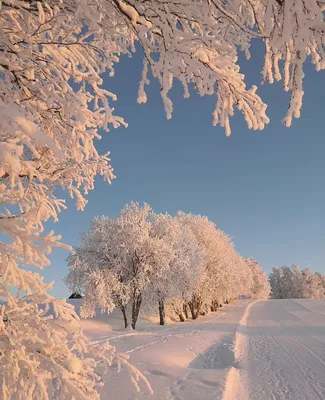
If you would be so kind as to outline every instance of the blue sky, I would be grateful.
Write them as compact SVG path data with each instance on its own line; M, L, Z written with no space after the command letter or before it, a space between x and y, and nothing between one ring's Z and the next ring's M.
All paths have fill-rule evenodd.
M288 94L283 91L280 83L260 87L259 93L268 105L267 113L271 120L265 131L249 131L239 112L231 120L232 136L226 137L221 127L213 127L211 115L215 100L212 96L201 98L193 92L189 99L183 99L181 86L176 83L172 93L174 111L172 120L166 121L157 83L152 80L151 85L147 87L148 103L142 106L136 103L137 87L141 72L141 57L137 55L131 59L125 58L117 65L115 77L105 79L105 86L118 95L118 100L115 105L117 114L124 116L129 124L128 129L113 130L96 144L100 152L110 151L116 179L109 186L100 179L96 179L96 189L88 195L89 204L84 212L75 211L72 201L68 201L69 208L61 214L59 223L53 224L48 222L47 226L63 236L63 241L69 244L78 244L78 233L87 228L92 218L97 215L115 215L124 204L132 200L149 203L157 212L168 212L172 214L179 210L207 215L218 227L232 236L237 250L244 256L255 256L267 273L275 265L296 263L301 266L325 272L325 210L325 162L324 101L325 85L324 72L315 72L311 65L306 66L305 93L301 119L293 120L293 125L289 130L280 123L287 109ZM62 280L67 273L66 261L67 252L61 249L54 249L50 257L53 264L42 273L47 281L56 280L52 294L61 297L66 296L68 291ZM263 54L260 46L255 44L251 60L242 62L242 69L248 84L260 84Z

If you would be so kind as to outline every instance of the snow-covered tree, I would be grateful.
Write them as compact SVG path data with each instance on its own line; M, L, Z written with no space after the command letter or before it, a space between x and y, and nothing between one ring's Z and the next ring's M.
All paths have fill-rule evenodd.
M325 69L324 42L324 0L297 0L293 1L277 0L227 0L223 2L216 0L202 0L194 2L190 0L169 1L162 4L154 0L143 2L116 0L106 1L98 0L90 7L93 14L92 21L96 21L96 7L101 14L99 28L101 32L108 28L119 33L126 47L135 41L139 43L144 55L143 60L143 71L139 87L138 102L142 103L147 101L145 86L148 82L148 71L159 81L167 118L172 116L172 104L169 95L174 79L179 80L184 88L184 97L189 97L190 87L194 85L200 95L216 95L217 100L213 115L213 123L225 127L226 133L230 135L230 125L229 118L236 108L242 113L249 127L255 129L262 129L269 120L265 114L266 106L256 92L256 86L247 89L238 64L238 48L249 58L249 47L252 39L262 39L265 46L263 74L264 80L270 82L283 79L283 88L291 93L288 110L284 119L285 125L290 126L292 117L299 117L303 94L303 66L309 55L317 70ZM117 22L109 25L106 20Z
M319 298L323 297L322 285L321 280L319 274L313 273L310 269L306 268L301 271L301 298Z
M146 298L158 304L160 323L163 326L165 322L165 306L166 300L174 309L178 316L182 314L182 306L190 299L196 284L204 272L202 260L201 250L192 231L180 221L179 217L173 217L167 214L153 214L152 219L151 236L164 241L169 248L169 252L165 252L165 259L163 263L161 260L156 264L150 278L150 283L147 289Z
M316 276L319 283L319 296L320 298L324 298L325 296L325 275L318 272L315 272L315 276Z
M244 259L249 268L251 272L252 278L252 285L250 290L250 294L252 298L257 299L267 299L270 294L270 289L266 274L261 268L258 261L250 256L249 258Z
M277 299L290 298L325 298L324 287L324 276L318 272L314 273L307 268L302 270L296 265L292 265L291 267L283 266L279 268L273 268L269 276L269 280L271 288L272 297Z
M102 81L100 74L108 69L114 58L113 52L126 45L114 39L119 36L108 29L105 33L97 31L94 38L92 29L99 26L99 10L94 4L94 14L83 2L51 1L13 1L1 1L0 22L0 207L1 256L0 269L0 390L2 399L24 399L28 398L47 399L98 399L96 387L101 381L96 372L96 360L108 366L116 356L112 346L92 346L80 330L77 316L71 306L47 293L52 284L46 284L36 271L50 265L47 256L53 246L62 246L59 235L49 232L45 233L43 224L50 219L57 221L59 212L65 207L64 201L56 196L57 189L62 189L75 199L77 208L82 210L87 203L83 195L93 188L95 175L100 174L108 183L113 177L108 155L98 155L93 142L98 136L98 128L108 129L108 124L116 127L123 123L122 118L114 117L108 103L110 93L99 87ZM98 35L106 45L97 46ZM118 363L127 363L123 357ZM107 57L102 56L107 49Z
M203 309L207 311L211 308L215 310L218 304L236 297L241 294L245 294L249 292L250 284L250 274L244 261L235 250L230 237L216 228L215 224L206 217L191 214L177 213L182 222L191 229L201 249L203 261L204 271L197 283L191 299L188 303L193 320L197 318Z
M281 271L279 268L273 267L271 272L269 275L269 280L271 291L272 298L278 299L282 299L284 298L284 294L282 290L281 279Z
M163 278L174 256L172 248L164 235L159 236L157 227L153 230L152 218L153 214L148 204L141 206L137 203L131 202L122 209L116 219L104 217L97 218L93 221L89 232L83 235L81 246L75 248L73 253L68 260L70 271L66 281L73 290L81 286L85 295L82 310L83 316L94 316L95 307L99 306L102 311L110 311L117 305L123 313L127 326L127 304L131 302L131 325L134 330L138 318L144 294L149 284ZM156 284L157 293L159 292L158 284Z

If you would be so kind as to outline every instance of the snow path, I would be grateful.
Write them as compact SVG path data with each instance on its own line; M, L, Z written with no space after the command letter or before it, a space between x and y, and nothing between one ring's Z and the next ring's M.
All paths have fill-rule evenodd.
M247 307L251 302L246 300L237 301L195 321L187 321L183 323L171 323L162 328L158 325L141 321L138 330L134 332L113 329L109 331L106 324L107 334L104 334L105 328L104 324L92 326L91 320L85 321L84 331L94 343L100 343L107 340L116 347L118 351L130 354L130 362L141 371L148 379L155 394L151 396L143 386L140 393L135 393L133 388L126 376L126 371L120 373L110 380L108 386L100 390L102 399L119 400L141 400L145 399L160 400L212 400L221 399L228 371L235 363L234 345L239 323L242 319ZM108 321L111 329L115 323L108 317ZM93 320L94 325L97 320Z
M246 316L241 322L236 340L235 353L237 365L229 371L223 400L315 400L325 400L325 300L274 300L272 301L261 301L250 306Z

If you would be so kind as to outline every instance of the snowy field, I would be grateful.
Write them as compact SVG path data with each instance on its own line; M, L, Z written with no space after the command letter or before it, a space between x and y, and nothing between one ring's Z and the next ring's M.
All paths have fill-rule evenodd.
M110 380L109 391L109 398L113 400L149 399L160 400L270 400L302 400L325 399L325 300L274 300L253 302L245 300L238 301L196 321L187 321L183 323L170 323L163 328L152 321L142 319L136 332L121 329L122 322L118 314L104 315L92 320L83 320L82 324L85 332L93 342L103 342L107 340L116 347L118 351L128 353L131 361L149 380L154 391L153 397L143 388L141 393L135 393L122 372L117 377ZM108 389L102 388L102 399L108 398Z
M122 372L110 380L109 391L111 400L147 399L162 400L248 400L284 400L289 399L302 400L325 399L325 300L274 300L252 302L245 300L238 301L196 321L187 321L183 323L171 323L163 327L144 319L140 321L138 330L134 332L121 329L122 322L118 314L104 315L92 320L83 320L82 324L85 332L93 342L103 342L107 340L116 347L118 351L128 353L131 361L149 380L154 391L153 397L143 388L141 393L135 393ZM102 399L107 398L107 391L102 388Z

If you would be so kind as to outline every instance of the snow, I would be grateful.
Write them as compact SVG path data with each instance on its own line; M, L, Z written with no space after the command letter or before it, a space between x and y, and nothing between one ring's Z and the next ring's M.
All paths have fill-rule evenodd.
M70 372L78 374L82 369L82 367L81 360L76 357L72 356L67 361L67 368Z
M101 315L94 319L81 321L85 333L93 343L103 343L108 340L118 351L128 353L132 364L148 378L154 392L153 396L149 394L149 390L140 386L140 393L135 393L131 385L125 384L125 372L121 372L99 391L103 399L110 389L110 399L141 400L145 399L162 400L263 400L276 399L312 400L325 398L324 368L325 364L325 302L321 300L291 300L239 300L195 321L187 321L183 323L169 323L161 328L154 319L140 318L137 331L122 330L123 323L118 313L114 311L111 315ZM73 304L77 304L78 300L72 300Z
M195 321L186 321L182 323L174 323L170 322L164 326L158 326L158 320L141 318L138 323L136 331L124 330L122 320L118 311L108 315L101 314L94 319L80 320L85 333L91 341L97 344L107 341L116 347L117 351L127 353L130 357L130 362L144 374L151 384L154 394L150 395L147 389L140 386L141 393L135 393L133 386L125 383L125 375L128 371L122 371L105 386L100 389L101 398L105 398L105 393L110 390L110 400L174 399L193 399L207 400L221 398L228 369L235 363L234 348L238 323L243 316L250 300L239 300L229 305L226 305L217 311ZM79 300L69 300L75 305Z
M239 359L239 368L235 369L228 375L225 393L223 400L252 400L285 399L304 400L325 399L324 369L325 365L325 304L323 300L293 300L279 300L259 301L250 307L246 320L241 324L240 329L242 334L238 344L241 348L241 359Z

